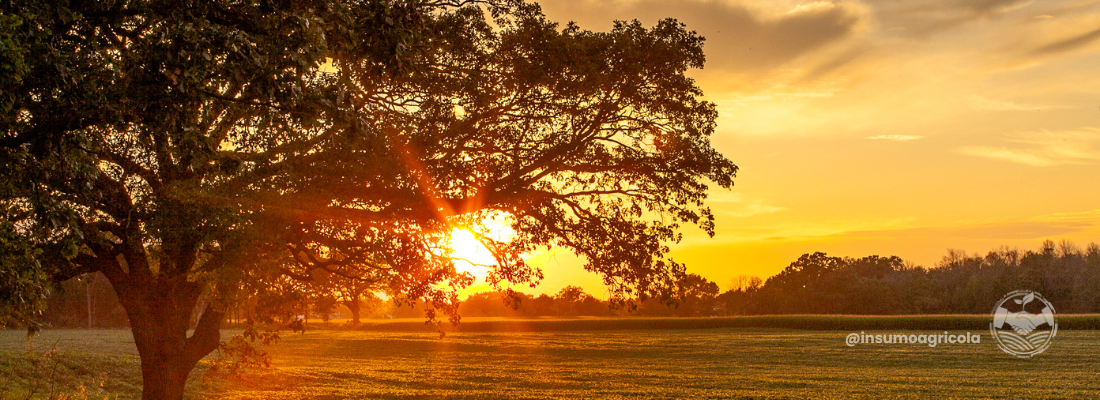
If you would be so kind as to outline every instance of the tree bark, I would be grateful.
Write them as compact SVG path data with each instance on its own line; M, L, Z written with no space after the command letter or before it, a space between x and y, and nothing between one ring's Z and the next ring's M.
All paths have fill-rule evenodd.
M210 306L201 316L193 333L188 335L192 313L201 293L199 283L187 281L185 277L167 278L155 275L150 281L137 286L131 282L112 282L129 317L133 336L141 361L143 385L142 400L182 400L186 382L190 373L201 359L216 349L220 341L220 326L225 313Z
M352 314L353 320L353 325L359 325L361 320L360 316L361 312L361 306L358 298L352 299L354 300L344 302Z

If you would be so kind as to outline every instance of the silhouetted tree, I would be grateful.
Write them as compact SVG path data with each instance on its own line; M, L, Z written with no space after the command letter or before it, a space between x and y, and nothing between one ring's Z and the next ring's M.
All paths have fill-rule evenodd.
M580 286L565 286L553 297L558 315L563 316L596 315L606 315L608 312L607 307L597 299L586 293Z
M742 274L731 280L730 291L739 291L743 292L758 288L763 285L763 281L760 277Z
M459 310L462 316L489 317L505 317L534 316L535 313L531 303L534 298L529 295L518 293L507 293L494 291L474 294L462 301Z
M715 315L716 311L715 306L715 298L719 293L719 289L718 285L697 274L687 274L677 281L674 299L676 309L674 314L678 316L708 316Z
M532 300L533 316L551 316L556 315L556 308L553 297L545 294L542 294Z
M473 276L457 272L441 242L455 226L472 226L487 216L505 212L516 235L508 243L485 241L500 263L488 274L491 283L536 283L543 275L519 256L542 245L564 247L585 258L585 269L602 274L615 302L668 291L685 269L666 256L682 224L696 225L713 235L713 216L702 204L710 184L729 188L737 168L709 145L717 114L685 72L703 66L702 38L669 19L648 30L637 23L617 23L610 32L596 33L547 21L536 6L513 1L485 4L422 1L132 2L45 2L20 0L0 3L0 203L5 216L0 232L4 311L25 320L41 305L50 281L98 271L106 275L127 313L141 361L145 399L181 399L187 377L197 362L219 346L220 327L229 305L253 293L270 293L268 309L286 316L299 301L294 281L311 282L317 270L378 285L394 298L427 302L428 319L441 312L456 320L456 290L469 284Z
M329 277L318 282L311 282L310 290L317 292L319 297L330 299L333 306L338 304L347 308L351 315L351 324L356 325L360 324L364 311L369 312L380 305L383 301L375 294L385 289L378 285L367 281L330 274ZM332 311L330 306L326 311Z

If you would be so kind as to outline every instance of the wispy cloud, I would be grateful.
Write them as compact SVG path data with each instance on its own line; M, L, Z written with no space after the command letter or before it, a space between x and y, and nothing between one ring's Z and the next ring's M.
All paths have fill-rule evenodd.
M1086 164L1092 161L1100 160L1100 151L1094 149L1094 144L1100 142L1100 129L1092 128L1083 128L1079 130L1054 132L1048 131L1034 132L1015 135L1007 141L1018 144L1016 147L996 146L965 146L957 149L959 153L997 160L1013 162L1032 166L1041 167L1070 164Z
M1035 110L1057 108L1052 106L1029 104L1019 103L1011 101L1001 100L997 100L975 95L971 99L971 104L973 108L981 110L998 111L1033 111Z
M963 154L982 157L997 160L1013 162L1027 165L1041 167L1055 165L1065 163L1036 153L1032 150L1011 149L1003 147L969 146L971 147L963 147L957 150Z
M1062 39L1042 46L1032 52L1037 55L1044 55L1061 53L1075 50L1086 47L1100 39L1100 28L1085 32L1071 37Z
M879 135L867 137L867 139L878 140L885 140L904 141L915 140L923 138L923 136L909 135Z
M983 19L994 19L1004 14L1029 5L1032 1L1024 0L983 0L979 1L957 0L889 0L889 1L871 1L878 12L878 16L887 26L907 28L914 35L925 36L941 32Z
M707 68L738 72L755 71L759 73L770 73L773 68L847 38L867 19L865 11L854 3L823 1L810 2L780 9L765 10L748 2L701 0L647 0L625 1L589 0L540 0L539 4L547 14L560 20L575 20L584 29L601 30L610 28L611 19L637 19L649 25L661 18L673 17L686 23L689 27L707 38Z
M891 240L938 237L954 239L960 242L985 239L995 241L1028 241L1037 246L1041 240L1045 238L1080 234L1095 230L1100 222L1097 212L1082 212L1074 216L1055 219L1044 216L1022 219L1007 219L983 221L962 221L946 226L921 227L890 230L852 231L831 235L835 239L868 239Z
M769 214L785 210L787 208L759 203L748 203L743 206L741 210L735 210L724 214L736 217L746 217L765 214Z
M786 210L785 207L770 205L763 200L759 199L746 199L741 193L718 192L717 194L713 194L707 199L707 203L715 208L720 213L725 216L741 218L765 214L769 214Z

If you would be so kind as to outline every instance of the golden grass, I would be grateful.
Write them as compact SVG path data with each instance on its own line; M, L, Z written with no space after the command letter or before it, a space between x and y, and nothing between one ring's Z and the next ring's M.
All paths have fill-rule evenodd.
M1079 329L1095 322L1096 316L1059 316L1060 329L1050 349L1032 359L1019 359L1001 352L988 334L989 316L907 316L901 317L799 316L681 319L468 319L461 325L481 329L506 329L498 332L452 331L442 338L419 320L393 321L352 329L312 329L303 334L284 332L282 342L271 347L274 368L250 371L236 379L201 381L201 368L194 373L188 390L191 399L495 398L863 398L1092 398L1099 390L1100 331ZM37 349L58 347L70 372L68 388L78 382L104 382L94 393L118 399L138 398L140 371L128 330L60 330L45 332L33 341ZM845 335L862 330L877 333L973 333L982 335L981 344L899 345L844 345ZM15 365L10 361L27 350L22 331L0 331L0 365ZM751 324L794 324L819 330L744 327ZM707 324L739 324L743 327L715 327ZM960 324L963 329L928 324ZM543 330L519 332L517 327ZM926 330L910 330L905 327L930 327Z

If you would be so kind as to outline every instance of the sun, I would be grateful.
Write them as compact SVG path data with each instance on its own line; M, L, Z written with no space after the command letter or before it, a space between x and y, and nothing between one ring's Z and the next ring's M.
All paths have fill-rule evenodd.
M450 257L455 258L455 265L459 272L469 272L480 280L484 279L490 267L498 263L492 254L477 238L473 232L468 229L462 228L457 228L451 231L450 244L451 251Z
M467 272L475 277L475 283L468 290L488 290L485 279L491 269L498 265L498 261L491 251L482 242L508 243L515 239L516 233L511 226L514 221L510 214L503 212L497 212L486 215L481 218L466 220L464 225L453 225L448 238L449 257L453 258L456 269L460 272Z

